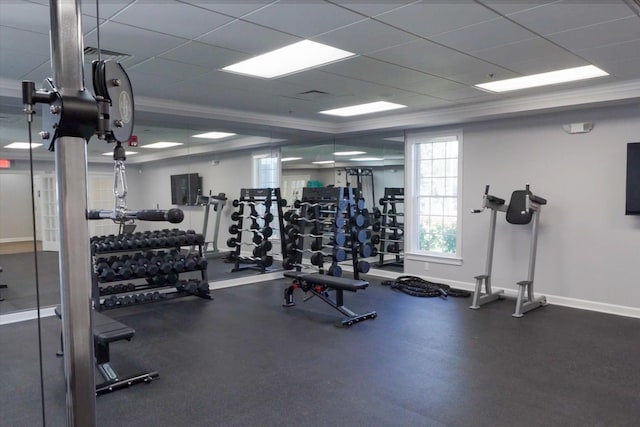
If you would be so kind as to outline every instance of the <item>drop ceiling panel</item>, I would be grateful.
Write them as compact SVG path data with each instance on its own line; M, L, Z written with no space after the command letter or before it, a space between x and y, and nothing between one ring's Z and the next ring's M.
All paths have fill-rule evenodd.
M419 39L414 41L406 43L402 45L384 49L371 53L367 54L368 57L396 64L397 65L413 68L415 64L430 63L439 63L453 60L461 58L468 59L469 56L461 53L449 48L432 42L427 40Z
M0 76L7 78L12 78L18 80L27 72L35 69L41 65L46 59L46 57L43 61L42 57L35 55L25 55L23 51L21 51L0 47Z
M487 6L504 15L508 15L519 12L540 7L546 4L561 1L559 0L541 0L529 1L521 0L523 1L495 0L477 0L478 2Z
M434 97L423 95L415 95L413 96L402 97L394 99L394 103L395 102L415 108L431 108L448 107L453 106L457 103L454 102Z
M219 69L248 58L249 56L243 53L219 47L214 46L204 43L192 41L178 47L160 55L163 58L201 66L211 69Z
M552 56L559 57L564 55L570 58L577 58L575 55L543 38L539 37L496 47L474 51L473 55L487 61L504 67L509 68L509 65L533 58L550 57Z
M532 56L529 58L515 63L509 64L508 68L516 72L524 75L540 73L575 67L589 65L589 63L577 56L561 52L559 52L554 54L542 56Z
M443 33L496 18L498 15L486 8L478 4L466 2L419 2L376 16L376 19L390 24L427 38L434 35Z
M199 41L253 55L261 54L301 40L300 38L294 37L287 34L250 23L242 21L235 21L202 36L197 39Z
M301 2L297 0L292 1L284 0L261 9L243 18L245 20L297 36L306 38L321 34L364 19L364 17L340 7L328 3L318 2Z
M36 88L41 88L43 82L45 78L52 77L52 71L51 64L50 60L44 60L42 64L35 69L27 72L20 78L24 80L34 81L36 85Z
M128 70L134 70L143 73L160 76L170 81L187 80L209 72L207 68L160 58L151 58L151 59L128 68Z
M416 39L416 37L376 21L370 20L365 20L353 24L321 35L312 39L315 41L326 44L358 54L365 54L369 52L402 44Z
M21 29L29 29L30 31L37 32L48 35L50 22L49 8L44 5L32 3L12 1L2 1L0 4L0 25Z
M533 33L511 22L504 18L500 18L473 25L454 31L432 37L431 40L441 43L449 47L465 52L471 52L479 50L503 45L537 37Z
M417 81L430 77L423 73L366 57L357 57L324 66L321 70L344 76L381 84L387 84L392 85L396 83Z
M196 0L177 0L185 3L195 5L202 8L238 18L260 9L276 1L277 0L261 0L239 1L228 0L226 1Z
M473 98L483 98L487 99L491 98L495 99L495 95L489 94L486 92L470 87L461 87L461 88L439 92L435 92L431 94L434 97L450 101L456 101L467 100Z
M330 0L331 2L342 6L351 10L365 15L371 17L402 7L410 3L415 2L415 0L405 0L383 1L377 1L373 0L365 1L341 0Z
M131 4L135 2L135 0L98 0L100 19L108 19ZM97 16L96 9L96 0L81 0L81 10L83 14L87 14L94 18ZM45 2L48 6L49 1L45 0Z
M34 55L42 59L43 61L49 58L50 54L50 42L48 34L44 34L30 31L26 31L2 26L0 26L0 47L5 48L11 48L15 49L17 47L28 55Z
M606 71L619 77L630 78L636 78L640 77L640 39L637 40L600 47L588 48L576 52L595 65L602 68Z
M448 78L453 75L458 75L461 73L472 71L480 71L487 74L492 73L501 74L507 71L495 65L487 62L475 57L451 51L451 53L443 56L429 56L425 62L417 64L413 64L411 68L436 76Z
M492 80L499 80L517 77L521 76L517 73L488 63L479 62L477 67L469 68L465 70L458 70L463 72L459 74L454 74L446 76L450 79L466 85L473 85L486 82Z
M623 42L640 38L640 16L631 17L585 27L559 33L548 36L548 38L570 50L576 50L602 46L610 44Z
M131 60L128 60L126 64L137 63L143 60L160 54L168 50L185 43L184 39L112 22L108 22L101 26L101 32L100 36L101 48L114 51L133 55L136 57ZM92 46L96 47L97 42L96 33L92 32L89 36L85 37L85 46Z
M428 95L438 92L443 92L443 91L459 89L465 87L463 84L447 79L436 77L405 84L404 88L409 91L418 93Z
M277 80L302 88L299 92L311 90L317 90L325 92L331 95L335 95L339 96L372 93L379 89L376 84L335 74L329 73L320 69L316 69L283 77Z
M207 10L182 3L171 3L145 0L147 1L139 1L127 8L112 19L113 21L162 33L191 39L214 29L235 19Z
M586 1L577 2L575 0L558 2L513 14L508 17L542 35L546 35L590 25L636 15L631 10L622 0L604 1Z

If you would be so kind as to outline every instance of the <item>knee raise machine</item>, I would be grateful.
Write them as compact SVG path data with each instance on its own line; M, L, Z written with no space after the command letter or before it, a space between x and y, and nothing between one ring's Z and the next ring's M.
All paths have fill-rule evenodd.
M495 292L491 290L491 277L495 236L497 211L505 212L507 222L516 225L526 225L532 222L528 274L527 279L517 282L518 292L515 311L511 316L522 317L524 313L547 304L545 296L535 297L533 288L536 256L540 208L548 202L543 198L532 194L527 184L525 190L517 190L512 193L509 205L505 205L505 200L489 194L489 185L487 185L484 192L482 209L472 211L472 213L479 213L486 209L491 209L490 225L485 273L475 277L475 291L470 309L478 309L485 304L503 298L503 289ZM485 294L481 293L484 284Z

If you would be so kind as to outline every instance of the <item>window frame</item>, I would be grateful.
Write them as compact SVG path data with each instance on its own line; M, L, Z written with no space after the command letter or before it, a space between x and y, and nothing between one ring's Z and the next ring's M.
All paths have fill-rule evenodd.
M405 227L406 244L405 256L406 260L423 261L446 264L461 265L463 257L462 252L462 206L463 196L462 192L463 172L463 132L461 128L447 130L407 133L405 141L405 152L407 156L405 171L406 193L411 196L406 198ZM421 143L435 142L440 139L455 137L458 143L457 201L456 252L452 254L420 250L418 238L420 228L419 221L419 178L420 166L419 147Z

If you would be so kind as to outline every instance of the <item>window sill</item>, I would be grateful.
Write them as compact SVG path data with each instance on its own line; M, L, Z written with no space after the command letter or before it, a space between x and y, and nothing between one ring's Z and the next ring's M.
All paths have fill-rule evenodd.
M463 263L463 258L442 256L429 255L418 253L405 253L405 260L410 261L426 262L440 264L452 265L461 266Z

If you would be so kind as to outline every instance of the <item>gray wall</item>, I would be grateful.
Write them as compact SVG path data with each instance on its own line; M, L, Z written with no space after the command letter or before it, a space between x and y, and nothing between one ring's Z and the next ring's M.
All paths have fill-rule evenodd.
M485 184L491 184L491 193L508 200L512 191L530 183L533 192L548 199L549 203L542 210L535 284L536 292L567 298L640 308L638 257L640 250L640 217L625 216L626 143L640 141L640 107L635 105L570 112L463 125L463 145L462 243L463 266L453 266L431 263L427 272L422 261L406 261L406 272L472 283L474 276L483 273L489 217L488 213L472 215L469 210L480 207ZM500 213L496 235L493 282L495 286L516 289L515 283L526 278L529 240L528 227L508 225ZM562 125L575 122L593 122L596 126L591 133L570 135L563 131Z
M213 166L210 160L200 158L180 158L141 165L133 165L127 168L129 190L128 205L132 208L140 209L145 208L154 208L158 205L162 209L167 209L173 206L171 202L170 176L175 174L198 173L202 177L203 191L207 195L210 189L214 194L225 193L228 200L223 210L221 219L218 245L221 250L229 250L226 246L226 241L230 236L227 230L232 223L230 216L236 209L230 204L233 199L239 198L240 188L252 188L252 165L250 152L220 155L215 156L219 163ZM204 207L196 207L180 206L185 214L185 220L178 227L182 229L193 229L198 232L202 232L204 218ZM153 223L139 221L137 230L160 229L171 227L166 223ZM214 213L211 209L207 240L212 240Z

